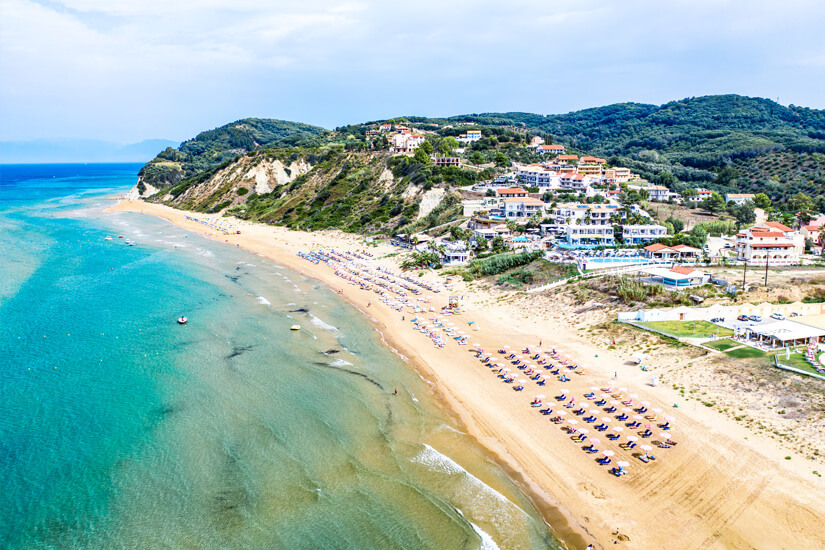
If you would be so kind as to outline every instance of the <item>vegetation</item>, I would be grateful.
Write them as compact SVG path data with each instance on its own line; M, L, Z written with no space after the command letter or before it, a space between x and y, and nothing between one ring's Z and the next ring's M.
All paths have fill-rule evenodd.
M721 351L725 351L732 348L740 345L740 344L729 339L722 339L709 342L705 343L704 345L711 348Z
M710 338L714 336L726 337L734 335L732 330L706 321L649 321L640 325L667 333L675 337Z

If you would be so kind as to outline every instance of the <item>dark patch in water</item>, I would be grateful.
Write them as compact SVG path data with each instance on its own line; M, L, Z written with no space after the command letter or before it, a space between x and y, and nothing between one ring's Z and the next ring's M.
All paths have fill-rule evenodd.
M334 349L330 349L323 353L330 354L335 354L340 352L342 350Z
M224 358L228 360L241 355L245 352L250 351L256 346L250 345L248 346L234 346L232 351Z
M353 375L358 376L363 378L384 392L383 386L379 382L365 374L360 372L350 370L323 362L314 362L315 365L339 371L344 373Z
M291 310L289 311L292 313L309 313L309 310L306 308L297 308L299 309Z
M224 274L226 278L227 278L233 282L238 284L239 276Z

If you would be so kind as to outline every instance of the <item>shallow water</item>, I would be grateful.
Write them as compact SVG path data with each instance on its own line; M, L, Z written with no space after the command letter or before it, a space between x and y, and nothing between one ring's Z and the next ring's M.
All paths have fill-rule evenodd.
M0 246L0 356L4 359L0 390L0 548L557 548L558 544L534 507L481 448L457 428L418 375L380 342L380 335L352 308L317 283L246 252L221 245L146 215L102 212L109 202L101 193L124 192L135 181L138 165L1 167ZM186 327L174 322L181 313L190 317ZM287 330L295 322L303 327L298 333Z

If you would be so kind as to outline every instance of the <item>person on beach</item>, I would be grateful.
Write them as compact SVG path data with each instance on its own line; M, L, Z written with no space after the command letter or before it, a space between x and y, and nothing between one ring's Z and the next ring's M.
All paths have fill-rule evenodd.
M395 395L399 394L398 393L397 387L396 389L395 387L394 394Z

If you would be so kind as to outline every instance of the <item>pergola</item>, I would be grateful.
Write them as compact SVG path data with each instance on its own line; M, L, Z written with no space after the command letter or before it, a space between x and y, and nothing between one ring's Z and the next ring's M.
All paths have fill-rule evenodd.
M777 347L794 346L800 344L813 344L821 342L825 337L825 330L793 321L784 320L745 328L746 334L749 338L758 338L760 343L766 343L773 347Z

